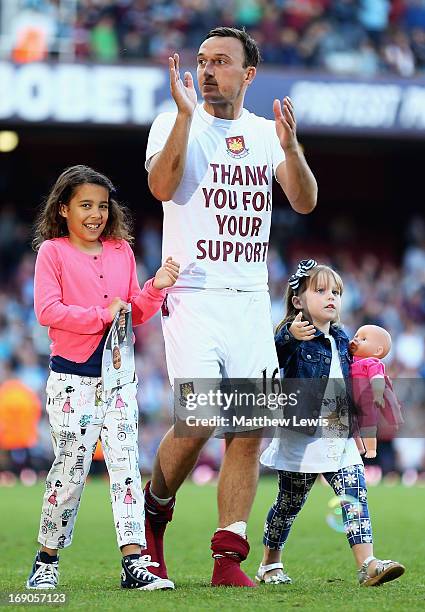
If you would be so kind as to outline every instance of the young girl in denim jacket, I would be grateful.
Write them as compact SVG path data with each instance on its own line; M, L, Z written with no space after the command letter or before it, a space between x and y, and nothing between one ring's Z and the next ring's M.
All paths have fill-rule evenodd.
M301 397L309 397L297 407L298 422L305 417L310 419L307 427L281 428L261 457L261 463L278 471L279 493L267 516L264 533L264 556L255 579L269 584L290 583L291 579L283 570L281 552L288 537L291 527L319 474L323 475L338 496L343 496L341 503L344 528L358 568L359 584L366 586L378 585L403 575L405 568L397 562L377 559L373 556L372 530L367 501L367 491L362 460L352 433L349 394L347 387L351 358L349 352L349 340L339 323L343 285L340 276L333 270L312 260L303 260L289 280L286 300L287 314L277 329L275 339L279 363L285 379L311 379L307 385L300 383ZM345 495L355 499L356 503L344 501Z

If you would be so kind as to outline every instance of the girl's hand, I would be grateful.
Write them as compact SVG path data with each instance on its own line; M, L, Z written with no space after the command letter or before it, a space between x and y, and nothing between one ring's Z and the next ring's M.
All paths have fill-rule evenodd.
M111 315L111 316L113 320L115 316L119 311L123 310L125 313L127 310L128 304L125 302L119 297L115 297L112 301L108 307L108 309Z
M153 287L157 289L162 289L170 287L174 285L177 280L179 272L180 264L174 261L170 255L166 260L163 266L160 267L155 276L153 283Z
M299 341L306 341L310 340L314 338L314 334L316 330L314 326L307 321L302 321L302 312L300 311L289 328L289 332Z

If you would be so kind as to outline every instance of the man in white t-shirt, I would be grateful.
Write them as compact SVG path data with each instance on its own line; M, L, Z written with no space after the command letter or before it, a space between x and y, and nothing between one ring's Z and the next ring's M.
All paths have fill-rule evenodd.
M204 102L199 106L191 74L187 72L180 79L178 54L169 59L170 88L177 107L176 112L160 114L152 125L147 148L146 165L151 193L164 204L163 253L172 252L182 270L163 307L162 316L168 371L171 383L182 400L189 392L196 393L202 379L260 378L269 379L278 374L268 291L266 262L272 209L272 183L275 176L295 211L304 214L311 212L317 203L317 184L296 139L296 120L290 98L273 102L275 122L256 116L243 108L245 92L254 79L260 57L256 42L244 31L220 26L209 33L199 49L197 73L199 86ZM218 485L219 526L212 539L211 548L215 560L211 585L256 586L239 567L250 551L246 536L246 524L256 491L260 434L249 437L228 434ZM163 536L166 525L171 520L176 492L194 466L206 439L205 433L182 437L172 427L160 444L151 481L145 488L147 553L160 565L153 572L165 577L167 573L163 555Z

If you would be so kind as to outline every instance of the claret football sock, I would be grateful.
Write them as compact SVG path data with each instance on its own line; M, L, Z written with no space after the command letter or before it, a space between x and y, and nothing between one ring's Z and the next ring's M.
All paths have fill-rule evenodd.
M256 584L240 569L240 563L247 558L250 548L246 538L233 532L222 529L215 532L211 542L212 557L214 558L214 569L211 584L213 586L256 587Z
M144 490L145 500L145 523L146 549L142 551L142 555L150 555L153 561L159 564L158 568L153 568L152 573L167 580L168 576L164 556L163 543L164 533L168 523L172 520L175 502L175 497L170 498L169 501L164 500L158 501L158 498L151 493L150 488L150 480L146 485ZM166 501L165 506L162 502Z

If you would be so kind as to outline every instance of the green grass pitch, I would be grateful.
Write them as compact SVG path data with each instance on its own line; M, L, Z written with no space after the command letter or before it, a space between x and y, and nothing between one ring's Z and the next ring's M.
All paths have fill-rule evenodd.
M399 580L377 588L361 588L357 586L354 562L344 535L331 530L326 523L327 503L334 495L329 487L316 484L290 535L284 556L286 568L293 581L292 585L262 586L256 589L212 588L208 587L212 566L209 547L210 539L216 524L216 487L211 485L200 487L188 482L179 492L175 518L167 533L167 555L169 572L177 587L175 591L157 592L124 591L120 589L120 556L116 546L106 480L91 480L86 487L77 521L73 545L61 553L59 592L66 592L68 600L65 610L136 610L136 606L154 612L164 612L180 610L233 612L239 610L249 611L290 610L406 610L425 610L425 488L380 485L369 489L369 500L374 528L375 552L380 558L394 558L406 564L407 571ZM25 592L24 586L37 546L36 539L43 485L28 488L21 486L0 489L0 539L1 563L0 586L3 605L8 592ZM262 477L248 527L251 552L243 567L250 576L254 575L261 557L261 538L265 514L276 493L275 477ZM9 605L1 609L19 609Z

